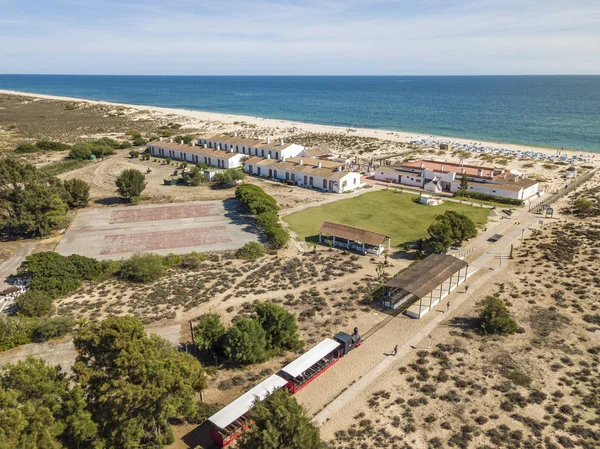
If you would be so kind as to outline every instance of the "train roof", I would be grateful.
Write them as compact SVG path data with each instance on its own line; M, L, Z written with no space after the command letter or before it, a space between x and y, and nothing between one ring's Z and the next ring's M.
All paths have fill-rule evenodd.
M340 346L340 343L332 339L327 338L323 341L289 364L280 370L295 378L304 372L324 357Z
M253 406L256 400L262 400L278 389L284 386L288 382L275 374L274 374L250 390L210 417L208 420L219 428L224 429L249 411Z

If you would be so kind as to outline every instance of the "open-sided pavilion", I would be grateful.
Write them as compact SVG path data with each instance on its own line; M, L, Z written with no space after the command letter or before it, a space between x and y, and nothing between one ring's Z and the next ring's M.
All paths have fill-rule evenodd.
M343 247L349 250L355 250L365 254L370 253L379 256L386 250L390 250L390 237L382 234L371 231L330 222L324 222L319 231L319 242L330 241L333 246Z
M407 315L414 318L420 318L424 315L468 278L468 263L451 255L432 254L420 262L410 267L384 285L383 306L394 309L403 307Z

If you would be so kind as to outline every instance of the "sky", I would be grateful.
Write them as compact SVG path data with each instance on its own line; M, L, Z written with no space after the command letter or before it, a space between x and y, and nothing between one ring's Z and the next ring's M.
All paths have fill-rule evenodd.
M215 75L413 75L600 74L600 0L229 0L0 0L0 73L76 74Z

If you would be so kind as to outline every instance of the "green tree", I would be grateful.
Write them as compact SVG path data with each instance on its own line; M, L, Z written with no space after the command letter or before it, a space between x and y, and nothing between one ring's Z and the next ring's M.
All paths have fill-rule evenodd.
M74 208L83 208L89 206L89 196L90 186L84 181L80 179L74 178L72 179L64 180L64 187L69 195L68 203L69 207Z
M17 271L21 275L26 275L30 277L30 289L33 290L43 292L54 299L64 295L73 291L80 287L82 283L82 279L76 266L66 257L54 252L42 252L28 255Z
M133 139L133 145L136 146L142 146L146 144L148 142L143 137L139 136L138 136Z
M442 215L435 217L435 222L430 225L428 229L429 239L429 244L434 251L443 252L450 246L455 243L460 243L477 235L477 230L474 222L466 215L452 211L447 211Z
M237 321L235 325L229 328L223 339L223 352L226 357L234 363L242 365L257 363L265 361L268 357L266 349L266 333L257 320L249 318L243 318Z
M518 326L511 316L504 302L500 299L494 296L488 296L477 304L480 311L479 320L479 329L484 335L493 334L513 334L518 330Z
M282 307L270 302L259 302L255 307L255 311L257 315L257 319L261 326L266 331L266 339L267 349L275 349L275 348L296 350L301 347L302 343L299 338L297 325L295 316Z
M326 445L320 440L319 430L306 415L304 409L299 405L294 397L285 389L279 389L263 401L257 403L251 411L250 416L254 423L249 430L240 436L238 443L238 449L323 449Z
M141 322L133 317L111 317L100 323L90 323L76 334L74 342L78 355L73 369L77 380L81 383L91 412L98 427L98 433L106 442L106 447L126 449L144 447L160 448L174 441L169 421L173 419L193 419L197 413L194 398L195 394L205 388L207 383L206 374L198 361L188 354L178 352L169 342L155 335L148 337Z
M139 171L134 169L126 169L120 174L116 180L116 184L119 194L125 198L129 198L130 199L139 197L145 188L147 184L145 181L145 175Z
M120 279L132 282L145 283L155 282L166 273L166 267L161 256L154 254L148 254L136 253L122 263L118 273Z
M195 339L197 347L201 350L207 351L215 358L222 350L221 343L226 331L219 314L209 313L203 315L198 318L198 322L195 328Z
M204 175L200 169L196 165L189 171L184 173L183 178L185 183L192 186L198 186L205 183L206 179Z
M34 317L40 317L49 315L52 311L52 298L47 293L36 290L30 290L20 295L15 301L18 312L25 316Z
M253 260L259 259L260 257L264 256L266 251L264 245L257 242L248 242L242 246L236 253L236 257L240 259Z
M232 187L236 185L237 181L245 179L245 174L243 171L235 169L227 169L222 172L216 173L213 177L213 183L229 187Z
M77 386L70 387L66 377L59 367L51 366L41 359L29 357L24 361L4 367L0 379L0 446L5 439L1 435L8 436L12 448L24 449L99 448L101 443L96 436L97 428L85 406L82 389Z
M457 196L461 196L465 194L464 193L468 191L468 181L467 174L463 172L460 183L460 187L457 193Z

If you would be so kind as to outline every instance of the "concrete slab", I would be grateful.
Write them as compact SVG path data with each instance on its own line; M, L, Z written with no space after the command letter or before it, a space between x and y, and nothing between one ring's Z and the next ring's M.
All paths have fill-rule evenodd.
M251 219L239 214L237 201L232 199L223 201L211 201L154 205L126 206L80 210L75 219L57 246L55 251L63 255L78 254L103 260L108 259L117 260L128 257L137 252L149 252L165 255L169 253L184 254L194 251L199 252L234 250L239 248L248 242L258 240Z

